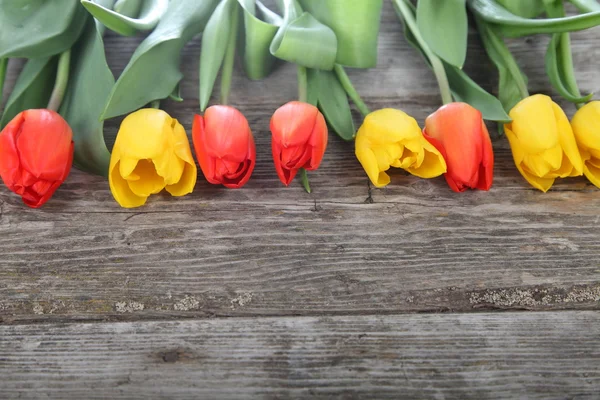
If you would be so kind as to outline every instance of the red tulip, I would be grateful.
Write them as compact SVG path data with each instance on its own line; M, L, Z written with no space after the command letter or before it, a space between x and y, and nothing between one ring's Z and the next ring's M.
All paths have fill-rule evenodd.
M194 146L199 163L205 177L211 184L222 184L229 188L240 188L248 181L255 167L256 151L253 136L246 118L236 109L229 106L218 105L209 107L203 116L197 115L193 119L192 134Z
M316 107L307 103L292 101L279 108L273 115L270 124L272 135L272 153L277 173L282 183L289 185L297 173L299 169L316 170L319 166L326 150L328 134L326 123L323 116Z
M492 184L494 158L492 146L489 134L479 111L466 103L451 103L443 106L427 118L423 132L425 137L441 152L447 162L447 173L444 175L448 184L454 192L464 192L467 188L485 190L489 190Z
M72 131L69 125L60 115L53 111L45 109L34 109L21 112L0 132L0 176L8 188L21 196L25 204L33 208L37 208L43 205L48 200L67 177L70 171L73 159L74 145L72 139Z

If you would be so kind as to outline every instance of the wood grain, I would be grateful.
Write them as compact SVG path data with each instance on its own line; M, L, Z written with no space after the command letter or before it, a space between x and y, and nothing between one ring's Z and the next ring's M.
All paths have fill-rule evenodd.
M314 194L305 194L298 182L285 189L278 181L271 160L268 121L275 108L296 96L295 69L288 65L277 69L269 79L254 83L244 78L239 68L234 79L232 101L245 113L255 133L258 150L256 170L250 183L241 191L213 187L200 178L195 193L184 198L154 197L143 209L123 210L113 201L105 180L74 171L52 200L41 210L28 210L15 195L0 186L0 323L47 321L204 317L208 316L329 315L496 309L556 310L600 308L600 245L598 238L600 192L583 178L561 180L545 195L528 186L515 169L505 138L496 141L495 185L490 192L451 193L443 179L423 180L392 170L392 183L384 190L373 189L353 154L353 146L333 136L321 169L310 176ZM378 67L367 71L349 71L358 89L372 108L400 107L421 121L439 105L439 94L432 74L402 36L400 27L387 2L383 18ZM195 39L183 50L182 67L185 77L182 88L184 103L165 102L164 107L189 130L197 102L199 39ZM553 93L542 69L547 36L536 36L526 40L512 40L510 45L530 79L531 92ZM598 89L600 72L595 61L600 28L572 35L577 72L584 92ZM475 34L470 33L468 73L490 91L495 88L496 76ZM118 75L142 37L123 38L110 33L106 39L109 62ZM13 86L20 62L11 62L6 92ZM120 119L107 122L106 135L111 144ZM567 114L572 115L574 107L566 104Z
M387 399L408 398L431 399L597 399L600 392L600 315L596 312L562 312L558 313L519 313L325 317L212 319L197 321L13 326L0 326L0 371L3 398L118 399L240 399L244 398L283 399L322 398L333 399Z

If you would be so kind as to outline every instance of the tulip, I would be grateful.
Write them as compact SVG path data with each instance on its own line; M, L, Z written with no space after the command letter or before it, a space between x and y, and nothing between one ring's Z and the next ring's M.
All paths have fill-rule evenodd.
M270 124L272 135L272 153L277 173L282 183L288 186L294 178L299 169L303 168L310 171L318 168L322 160L327 146L328 134L326 123L323 116L316 107L307 103L292 101L279 108L272 116Z
M72 138L72 130L66 121L54 111L43 109L34 109L21 112L11 120L0 133L0 176L8 188L21 196L24 203L29 207L38 208L46 203L68 176L72 165L74 149Z
M513 107L509 114L513 122L504 125L506 135L509 140L515 164L522 175L532 186L544 192L550 189L556 178L560 178L583 175L583 162L578 150L573 131L563 110L547 96L538 94L526 98Z
M580 153L584 163L583 167L583 171L586 177L596 186L600 188L600 101L592 101L577 111L572 120L571 124Z
M367 115L357 133L355 145L355 154L374 186L383 187L390 183L390 178L386 171L391 167L401 168L418 177L427 178L437 177L446 172L446 163L441 153L430 143L426 140L415 119L400 110L387 108L375 111Z
M247 121L243 114L233 107L220 105L209 107L203 116L197 115L193 119L192 134L194 146L199 163L205 177L211 184L222 184L229 188L240 188L248 181L255 167L256 151L253 136Z
M172 196L182 196L192 192L197 178L197 171L186 133L182 125L163 111L158 109L141 109L127 116L123 121L119 129L111 157L109 169L109 182L111 191L116 201L124 208L138 207L144 204L149 196L160 192L165 188Z
M465 103L450 103L443 106L427 118L425 124L424 135L443 155L447 165L447 171L444 175L447 182L451 189L456 192L462 192L469 188L474 189L489 190L492 184L494 156L491 141L480 111Z

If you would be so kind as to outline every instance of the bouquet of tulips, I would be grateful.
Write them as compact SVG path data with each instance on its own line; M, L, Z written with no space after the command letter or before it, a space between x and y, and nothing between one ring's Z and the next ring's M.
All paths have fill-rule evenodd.
M282 183L288 186L299 172L304 189L311 192L307 172L318 168L326 150L329 130L354 143L356 156L373 184L380 188L390 183L388 168L402 168L418 177L430 178L444 175L451 190L488 189L492 186L494 158L491 140L483 119L500 122L510 142L517 168L534 187L547 191L556 178L585 174L597 186L600 182L600 148L596 122L600 116L599 104L580 94L574 79L568 32L600 25L600 7L595 0L572 0L582 14L566 17L562 0L456 0L391 0L405 28L405 37L424 57L439 83L443 106L428 117L422 130L415 119L400 110L388 108L371 112L353 86L344 68L368 68L376 66L379 23L383 0L343 0L280 0L276 11L255 0L60 0L46 1L0 2L0 90L10 57L27 59L0 117L0 178L31 207L43 206L66 178L72 166L107 177L113 197L123 207L141 207L151 195L165 190L175 197L192 193L198 176L197 164L208 183L241 189L251 177L256 161L255 142L247 118L229 102L231 82L236 56L249 79L265 79L282 61L297 64L298 97L274 111L271 121L273 164ZM516 37L538 33L552 34L546 62L549 80L561 95L581 107L570 124L561 109L546 96L528 94L526 78L504 44L503 37ZM182 76L179 65L184 45L201 34L198 102L200 107L191 127L192 147L184 127L159 107L162 100L182 101L179 92ZM488 54L499 70L500 85L497 97L485 91L461 69L467 60L467 35L470 9ZM149 32L133 54L123 73L115 79L107 64L102 36L106 28L126 37L142 31ZM111 153L103 137L103 120L125 115ZM365 118L358 131L354 126L350 100ZM218 75L221 79L218 100L210 106Z

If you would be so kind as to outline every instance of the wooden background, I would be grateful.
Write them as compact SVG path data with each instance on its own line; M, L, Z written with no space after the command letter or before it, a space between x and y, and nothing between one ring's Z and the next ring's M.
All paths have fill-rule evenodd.
M113 201L106 181L75 170L49 203L38 211L25 208L19 197L0 186L0 398L277 398L478 398L600 399L600 191L583 178L559 180L546 195L530 187L516 170L505 138L495 140L496 162L494 187L488 192L451 193L443 178L424 181L394 169L389 187L374 189L353 154L353 146L332 135L322 167L310 176L314 193L305 194L298 181L285 189L278 180L270 156L269 118L277 107L296 97L295 69L285 64L264 81L250 82L237 67L230 100L246 115L257 139L257 166L250 183L240 191L214 187L200 177L194 194L181 198L157 195L144 208L124 210ZM396 107L412 115L421 123L441 102L433 75L402 36L400 24L386 1L379 44L379 65L373 69L349 73L370 108ZM164 108L190 131L193 114L197 111L199 42L197 38L186 46L182 60L184 103L165 102ZM584 92L600 89L599 28L572 35L577 76ZM543 60L548 38L542 35L510 42L518 61L530 78L530 91L553 94L544 72ZM470 34L467 71L488 90L495 90L497 77L475 34ZM105 39L109 62L116 75L121 72L142 36L125 39L109 33ZM10 63L5 96L11 89L22 62ZM111 146L120 120L110 120L105 129ZM561 102L570 117L575 107Z

